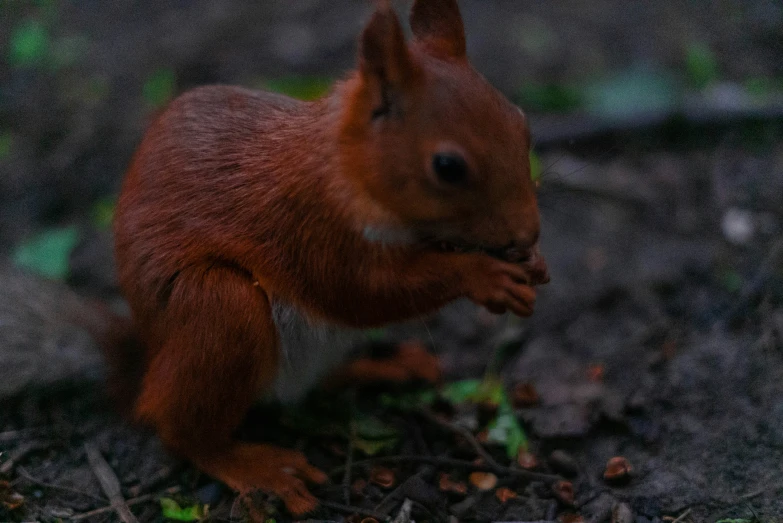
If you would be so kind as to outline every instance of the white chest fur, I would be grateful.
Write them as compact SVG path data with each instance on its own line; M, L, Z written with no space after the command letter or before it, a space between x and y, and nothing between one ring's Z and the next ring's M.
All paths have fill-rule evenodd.
M350 351L366 336L364 331L343 328L333 325L313 321L294 308L280 303L274 303L273 308L273 317L278 330L280 343L280 363L272 394L278 400L284 403L291 403L302 399L305 394L323 378L342 363Z

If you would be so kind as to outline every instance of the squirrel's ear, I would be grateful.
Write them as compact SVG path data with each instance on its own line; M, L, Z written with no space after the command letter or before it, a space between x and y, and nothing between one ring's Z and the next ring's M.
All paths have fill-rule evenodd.
M378 97L376 113L388 112L396 97L402 94L414 79L416 67L408 49L400 22L387 1L380 1L377 9L361 35L359 58L359 71L366 85L377 92Z
M463 58L466 54L466 41L463 20L456 0L416 0L413 5L410 16L410 22L412 30L417 42L429 53L442 58Z

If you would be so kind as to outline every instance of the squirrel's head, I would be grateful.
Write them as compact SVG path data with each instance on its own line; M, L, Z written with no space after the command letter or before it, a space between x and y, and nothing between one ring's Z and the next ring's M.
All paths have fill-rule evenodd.
M429 241L446 246L481 249L509 259L514 251L522 255L536 244L539 233L539 216L529 162L530 134L524 114L486 81L468 62L463 23L456 0L415 0L410 17L414 39L407 44L399 21L387 2L381 2L361 36L357 73L343 85L344 105L340 130L341 159L345 171L368 201L362 215L371 217L364 233L372 240L393 242L406 240Z

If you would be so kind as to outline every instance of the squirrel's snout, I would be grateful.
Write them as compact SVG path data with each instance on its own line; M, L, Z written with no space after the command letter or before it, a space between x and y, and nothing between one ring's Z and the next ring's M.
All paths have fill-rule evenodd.
M531 246L521 246L518 244L513 244L507 247L503 251L503 258L509 261L518 262L522 264L528 271L530 275L532 285L539 285L549 283L550 277L545 259L541 253L538 240Z
M550 277L548 270L548 267L544 258L540 251L539 244L537 243L530 249L528 259L525 264L527 266L531 276L533 285L539 285L549 283Z

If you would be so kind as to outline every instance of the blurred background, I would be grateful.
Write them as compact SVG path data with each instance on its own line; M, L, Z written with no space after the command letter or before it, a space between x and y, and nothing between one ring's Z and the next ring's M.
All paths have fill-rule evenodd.
M18 242L36 233L43 224L65 223L90 216L105 221L129 158L151 116L176 94L196 85L221 82L276 89L302 97L317 96L354 64L356 37L371 9L368 1L166 1L145 3L48 0L4 0L1 5L0 134L0 249L8 255ZM783 85L783 7L778 0L625 2L613 0L542 2L464 0L461 4L467 29L470 57L489 80L534 116L534 133L540 144L565 143L592 131L632 128L687 115L688 121L721 120L733 113L765 115L779 110ZM539 113L586 114L595 120L588 124L577 118L535 119ZM673 144L703 143L705 137L685 135ZM726 143L725 134L707 137L715 144ZM399 12L404 16L411 2L399 2ZM597 155L608 150L603 145L591 149ZM569 170L558 164L557 172Z
M523 323L494 318L460 303L425 325L410 326L433 344L453 378L480 375L498 339L516 346L502 368L508 382L528 381L536 385L542 403L519 413L542 453L565 444L585 467L600 471L607 458L622 451L642 467L642 479L614 495L629 502L641 523L692 508L701 518L750 517L747 505L763 516L783 516L783 503L769 480L783 456L783 70L783 3L779 0L542 1L461 0L470 56L477 69L529 114L534 138L533 170L540 183L544 253L550 264L552 283L541 291L537 315ZM304 99L319 97L354 64L357 36L372 9L369 1L321 0L208 1L0 0L0 260L41 278L63 281L80 293L117 301L110 230L115 198L127 164L149 120L176 95L199 84L226 83L274 90ZM121 428L104 427L106 411L86 414L95 390L63 406L75 438L98 438L105 449L127 448ZM0 417L0 429L11 431L52 423L52 405L15 399ZM53 453L27 464L39 477L68 482L81 464L71 453ZM16 272L3 281L7 314L19 304L20 294L10 293ZM119 451L116 466L127 471L133 484L133 458ZM45 334L78 346L84 338L63 335L59 326ZM579 486L586 498L597 488L589 477ZM7 393L9 398L36 383L33 378ZM404 18L412 2L394 2ZM42 343L34 326L29 339ZM545 517L531 509L530 520ZM38 312L37 325L49 321Z

